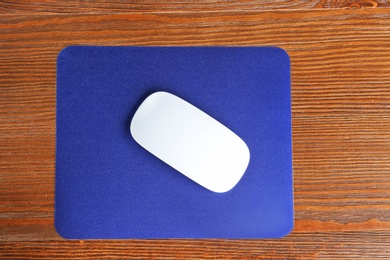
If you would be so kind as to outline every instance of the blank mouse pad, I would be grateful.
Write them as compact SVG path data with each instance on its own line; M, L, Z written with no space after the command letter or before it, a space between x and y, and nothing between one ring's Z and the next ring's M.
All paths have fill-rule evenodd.
M184 238L272 238L281 237L289 233L293 226L292 144L291 134L290 60L285 51L272 47L95 47L80 46L66 48L59 53L57 64L56 176L55 189L55 226L58 233L65 238L74 239ZM204 188L169 166L137 144L130 134L129 128L132 117L139 106L146 97L157 91L169 92L189 102L223 124L243 139L250 150L250 162L242 178L232 190L224 193L216 193Z

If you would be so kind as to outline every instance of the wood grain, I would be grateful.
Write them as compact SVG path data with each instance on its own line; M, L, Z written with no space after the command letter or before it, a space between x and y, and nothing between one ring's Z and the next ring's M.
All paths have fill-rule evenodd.
M251 9L254 0L239 8L229 1L230 7L219 7L211 12L207 4L202 12L194 11L195 5L176 12L173 7L173 1L161 8L158 4L139 5L139 9L149 7L148 13L137 10L109 14L116 5L109 5L102 14L93 13L81 14L88 2L80 2L80 13L60 13L61 5L55 6L54 1L29 2L25 1L1 1L0 10L5 10L4 5L11 5L14 13L0 17L0 256L4 258L78 258L83 256L91 259L115 257L162 258L305 258L372 258L377 257L390 258L390 12L388 8L351 9L329 9L273 10ZM296 221L294 231L286 238L274 240L144 240L122 241L65 241L56 234L53 225L55 140L55 70L57 53L67 45L213 45L258 46L271 45L283 47L290 55L292 66L294 173ZM32 8L29 14L30 5L47 4L45 13ZM330 1L343 7L347 1ZM292 1L290 5L302 2Z
M296 234L277 240L151 240L111 241L65 241L27 242L5 242L0 245L0 254L5 258L12 259L32 257L43 259L59 258L64 259L94 259L101 258L105 259L112 258L125 259L129 258L142 259L258 259L262 258L269 259L344 259L359 259L363 258L372 259L377 258L390 259L389 243L389 236L379 232L352 233L348 232L336 233Z
M155 12L180 12L199 11L203 12L250 11L279 10L286 10L299 9L303 10L310 9L333 8L347 8L351 9L366 8L390 7L390 0L294 0L282 0L276 1L266 0L268 1L260 0L237 1L215 0L191 1L170 0L161 3L146 0L140 1L109 1L105 0L93 1L70 0L66 1L50 0L30 1L8 0L2 0L0 3L0 13L26 14L27 13L93 13L104 13Z

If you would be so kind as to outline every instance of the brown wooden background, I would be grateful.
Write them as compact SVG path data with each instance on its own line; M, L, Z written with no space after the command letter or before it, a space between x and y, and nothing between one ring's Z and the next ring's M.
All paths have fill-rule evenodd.
M111 1L0 0L0 256L6 259L25 258L123 258L127 257L177 259L200 258L240 259L257 258L367 258L382 257L390 260L390 1L350 0L326 0L232 1L216 0L194 1ZM61 49L69 45L211 45L259 46L274 45L282 47L290 54L292 66L293 126L295 197L295 230L284 239L266 240L137 240L115 241L67 241L57 235L53 227L55 136L55 78L56 56Z

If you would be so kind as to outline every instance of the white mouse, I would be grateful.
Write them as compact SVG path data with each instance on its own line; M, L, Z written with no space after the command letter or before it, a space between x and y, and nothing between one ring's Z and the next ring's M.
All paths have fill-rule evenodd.
M130 124L130 132L137 143L154 155L198 184L214 192L222 193L231 190L240 180L247 168L250 158L250 152L244 141L229 129L199 109L175 95L165 92L155 92L146 98L135 113Z

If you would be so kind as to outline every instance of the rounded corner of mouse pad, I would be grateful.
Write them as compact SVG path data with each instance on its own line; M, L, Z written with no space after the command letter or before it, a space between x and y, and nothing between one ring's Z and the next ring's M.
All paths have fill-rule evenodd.
M293 212L290 71L289 55L283 49L272 47L107 47L78 46L65 48L59 55L57 75L56 160L55 206L56 224L64 237L74 239L196 238L270 238L279 236L289 230ZM221 122L243 139L251 151L251 159L247 169L239 183L229 192L218 194L205 189L163 163L147 152L132 139L129 129L130 117L147 93L152 90L164 90L179 96Z

